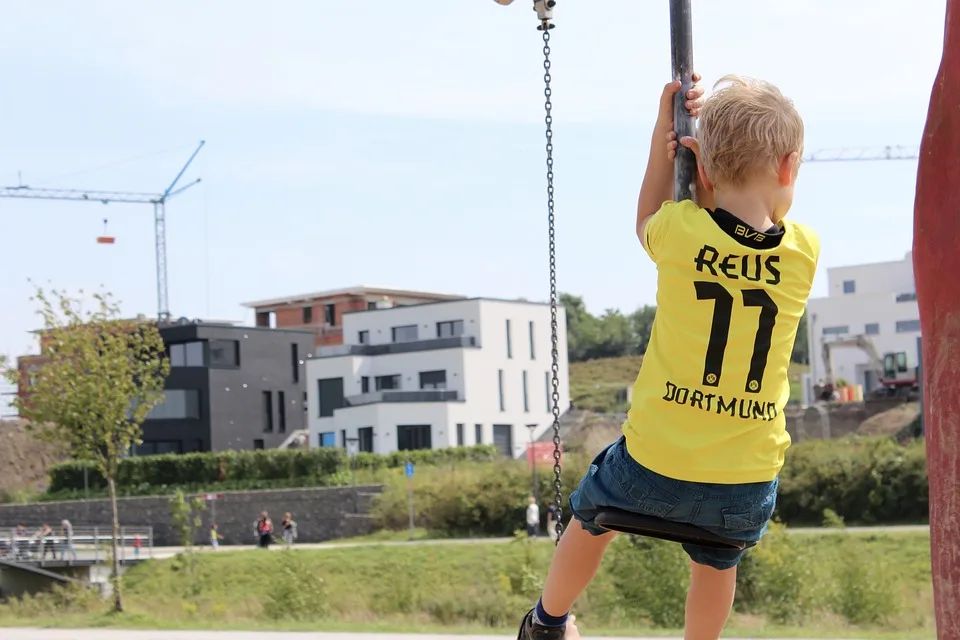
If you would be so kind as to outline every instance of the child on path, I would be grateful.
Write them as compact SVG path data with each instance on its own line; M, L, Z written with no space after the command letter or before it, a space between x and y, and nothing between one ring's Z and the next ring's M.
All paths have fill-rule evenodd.
M215 553L219 548L219 541L223 539L222 533L221 535L218 530L218 525L214 523L211 528L210 533L210 542L212 549Z
M616 534L598 527L593 519L606 506L692 525L753 547L761 538L774 511L779 474L789 442L783 411L789 397L788 364L819 259L819 241L810 228L783 220L791 206L803 148L803 123L794 105L769 83L727 76L726 85L704 102L702 87L696 86L686 94L686 108L700 119L697 138L676 139L672 119L674 96L681 82L671 82L664 89L637 209L636 234L658 270L657 311L649 345L634 386L632 406L619 439L598 455L570 499L571 522L559 541L539 603L523 617L519 640L562 640L567 632L570 609L596 573L605 550ZM684 544L691 561L691 579L686 605L685 640L718 640L731 610L742 551L719 550ZM673 160L678 142L697 154L697 201L672 202ZM570 638L579 636L571 624Z

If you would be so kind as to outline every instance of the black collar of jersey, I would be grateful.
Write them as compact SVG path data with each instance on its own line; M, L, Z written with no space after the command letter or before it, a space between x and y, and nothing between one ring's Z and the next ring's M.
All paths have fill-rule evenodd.
M713 220L724 232L743 246L759 249L768 249L778 247L783 237L783 228L775 225L764 232L758 231L743 222L733 214L721 208L713 210L707 210Z

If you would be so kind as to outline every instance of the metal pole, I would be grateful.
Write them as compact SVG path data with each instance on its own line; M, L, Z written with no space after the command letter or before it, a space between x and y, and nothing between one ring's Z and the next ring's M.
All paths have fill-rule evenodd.
M693 85L693 38L691 0L670 0L671 53L672 67L672 79L682 81L681 89L675 94L674 105L674 127L678 137L695 136L695 123L685 107L686 93ZM697 170L695 156L692 151L682 146L678 145L675 161L674 186L674 199L678 201L695 198Z
M408 483L409 520L409 538L412 542L414 539L414 530L415 526L414 517L414 505L413 482L411 478Z

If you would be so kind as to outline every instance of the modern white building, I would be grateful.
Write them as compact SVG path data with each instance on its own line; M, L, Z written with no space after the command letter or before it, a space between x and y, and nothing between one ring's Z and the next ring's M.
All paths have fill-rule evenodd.
M872 346L879 358L895 365L900 379L914 374L918 365L918 341L920 325L911 253L907 253L903 260L832 268L827 269L829 295L823 298L811 299L808 304L808 342L810 350L810 380L814 383L831 378L862 385L865 393L877 387L880 381L870 357L863 349L851 345L831 349L832 372L826 372L823 346L825 342L849 341L862 335L862 341Z
M531 437L535 439L552 426L551 387L551 312L548 304L480 298L471 298L343 313L343 345L319 347L306 366L310 445L346 447L353 442L360 451L382 452L495 443L506 456L523 456ZM569 405L566 318L562 307L558 308L559 408L565 412Z

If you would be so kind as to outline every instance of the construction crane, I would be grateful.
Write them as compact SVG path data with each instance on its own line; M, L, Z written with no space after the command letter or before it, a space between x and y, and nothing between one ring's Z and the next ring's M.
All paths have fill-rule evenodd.
M919 147L897 146L887 146L883 147L822 149L808 154L802 158L804 162L841 162L864 161L901 160L915 160L919 158Z
M201 182L201 177L177 189L178 183L206 142L202 140L167 188L161 193L141 193L68 189L33 188L22 184L17 186L0 188L0 198L14 198L58 200L109 203L148 204L153 206L155 230L157 302L157 313L159 322L167 322L171 318L167 280L167 267L165 213L165 206L167 201Z

